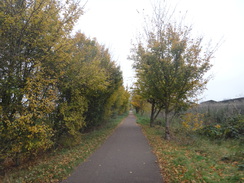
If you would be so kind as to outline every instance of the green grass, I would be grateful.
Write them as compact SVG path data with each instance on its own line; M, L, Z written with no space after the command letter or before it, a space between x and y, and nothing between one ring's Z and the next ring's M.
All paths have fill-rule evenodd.
M159 126L152 128L149 127L149 119L146 123L145 117L137 117L138 123L142 126L144 134L147 136L155 154L157 155L159 165L162 171L165 182L198 182L215 183L219 182L224 183L235 183L244 182L244 173L243 169L244 159L243 145L237 140L230 140L226 141L222 140L211 140L197 136L187 136L182 132L178 134L174 134L174 138L170 141L166 141L162 138L164 129Z
M4 176L0 177L0 182L7 183L28 183L54 182L58 182L68 177L75 167L76 167L91 155L107 138L113 131L116 127L128 114L125 114L109 121L103 126L98 129L88 133L82 135L82 139L80 144L72 148L60 149L44 155L30 164L26 164L14 169L7 171Z

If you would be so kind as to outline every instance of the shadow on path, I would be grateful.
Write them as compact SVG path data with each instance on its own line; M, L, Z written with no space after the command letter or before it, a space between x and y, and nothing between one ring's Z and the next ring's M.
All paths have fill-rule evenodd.
M124 119L120 125L110 137L106 141L94 154L78 167L68 179L63 181L62 183L159 183L163 182L158 165L156 163L156 157L151 151L151 149L144 135L142 134L141 129L136 123L136 118L131 112L128 117Z

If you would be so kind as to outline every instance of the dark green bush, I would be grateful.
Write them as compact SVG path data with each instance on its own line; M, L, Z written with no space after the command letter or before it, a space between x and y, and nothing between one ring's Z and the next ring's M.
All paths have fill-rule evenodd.
M199 134L212 138L220 138L222 135L221 131L219 131L221 130L212 125L208 125L210 126L207 126L199 130L198 131Z
M204 127L204 128L198 130L197 132L202 135L209 137L213 139L239 139L243 138L244 132L244 117L242 116L238 116L234 117L228 118L227 122L223 124L219 125L217 124L212 124Z

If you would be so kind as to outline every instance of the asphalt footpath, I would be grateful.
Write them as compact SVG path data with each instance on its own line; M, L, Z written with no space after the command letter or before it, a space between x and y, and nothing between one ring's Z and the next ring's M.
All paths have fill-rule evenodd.
M156 157L152 152L147 140L143 134L140 127L136 123L136 118L131 112L122 122L110 137L106 140L104 144L93 153L86 161L76 168L74 172L65 180L61 183L162 183L163 179L160 173L159 166L158 168Z

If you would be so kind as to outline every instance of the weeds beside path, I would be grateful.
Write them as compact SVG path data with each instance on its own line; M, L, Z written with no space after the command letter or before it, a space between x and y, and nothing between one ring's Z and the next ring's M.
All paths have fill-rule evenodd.
M158 160L164 179L164 181L169 183L173 182L190 183L199 182L214 183L218 182L225 183L238 183L244 182L244 172L241 168L244 159L242 155L243 153L242 145L240 145L240 142L230 141L223 142L219 144L217 142L205 139L196 139L195 142L181 143L175 140L169 141L165 141L162 137L163 130L160 126L152 128L149 127L148 120L138 117L137 122L142 126L143 132L146 136L148 138L149 142L153 148L154 152L157 156Z
M107 123L99 129L83 135L82 141L80 145L70 148L63 149L59 149L51 153L47 156L42 157L30 165L23 165L10 171L6 172L5 176L0 177L0 181L6 183L25 182L32 183L30 182L36 183L41 182L39 183L48 182L57 182L64 179L71 173L74 168L82 162L94 152L100 144L102 144L113 131L116 127L128 114L125 114L114 119Z

